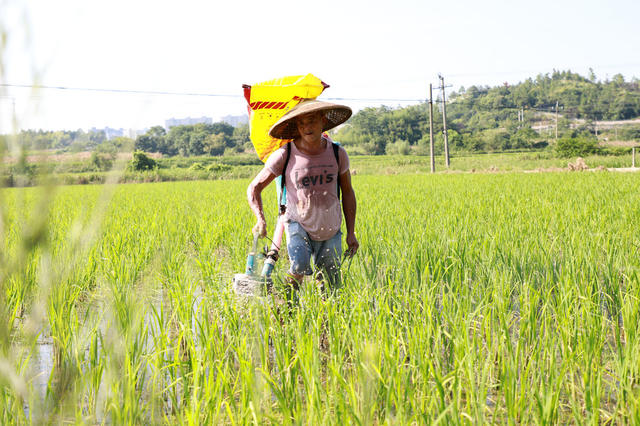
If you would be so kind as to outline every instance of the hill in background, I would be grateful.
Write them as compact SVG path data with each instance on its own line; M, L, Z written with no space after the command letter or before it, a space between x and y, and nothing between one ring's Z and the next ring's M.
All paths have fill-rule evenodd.
M449 146L452 151L498 151L543 148L556 139L556 126L559 138L577 138L594 142L612 140L640 140L640 121L632 119L640 116L640 85L637 79L625 83L622 75L615 75L612 80L597 81L593 74L588 78L569 71L558 71L551 74L539 75L516 85L462 87L448 96L446 110ZM363 153L373 154L392 153L423 153L428 150L429 140L428 103L401 108L367 108L354 115L349 122L335 133L335 138ZM441 98L434 102L434 131L436 151L441 152L444 146Z

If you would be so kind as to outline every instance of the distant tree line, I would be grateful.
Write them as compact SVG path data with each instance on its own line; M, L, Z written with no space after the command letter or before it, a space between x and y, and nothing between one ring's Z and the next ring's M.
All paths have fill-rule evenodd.
M555 71L550 74L542 74L515 85L463 87L449 94L446 107L449 149L453 151L477 152L482 151L526 150L546 147L555 136L551 129L555 124L555 110L557 102L559 120L558 127L559 137L571 140L565 146L585 145L593 148L597 142L594 120L627 120L640 116L640 83L636 78L627 83L619 73L604 81L597 80L592 71L587 78L570 71ZM161 153L166 156L231 155L252 150L248 124L235 127L223 122L209 124L184 125L172 127L168 130L160 126L153 127L135 139L121 138L107 139L103 131L22 131L17 135L18 141L28 148L37 150L50 149L65 151L92 151L100 153L135 150ZM427 103L400 108L382 107L364 109L358 112L343 126L332 133L333 137L355 153L370 154L410 154L427 155L429 151L429 111ZM438 98L434 103L434 136L436 153L442 153L444 145L441 103ZM615 138L623 140L640 140L640 125L622 127L615 132ZM7 144L0 135L0 147Z
M249 128L247 124L235 127L223 122L208 124L183 125L172 127L167 132L162 126L155 126L135 140L135 149L147 152L158 152L170 156L180 155L185 156L211 155L216 156L241 152L252 148L249 138Z
M181 155L186 156L211 155L215 156L251 150L251 144L249 138L249 126L245 124L237 127L221 122L210 124L183 125L172 127L167 131L162 126L155 126L135 139L124 137L107 138L103 130L86 132L82 130L66 131L23 130L15 136L18 143L30 150L55 150L63 152L69 152L92 151L100 153L113 153L123 151L131 151L135 149L147 152L157 152L169 156ZM8 145L6 135L0 135L0 148Z
M15 136L18 143L32 150L56 150L77 152L82 151L92 150L99 146L107 141L107 139L104 131L92 131L86 132L81 129L73 131L65 130L56 131L36 130L23 130ZM2 135L0 137L6 144L6 139L10 136Z
M588 79L570 71L557 71L550 74L544 74L512 86L506 85L495 87L472 86L467 89L463 87L449 95L446 106L449 148L454 151L494 151L527 149L545 147L552 137L549 132L540 134L531 127L535 124L555 125L555 103L559 104L559 135L563 137L595 140L593 120L626 120L640 116L640 86L638 80L625 82L623 76L618 74L608 81L597 81L592 72ZM400 108L392 108L384 106L377 108L365 108L357 113L334 134L334 138L353 150L364 154L407 153L411 152L421 154L428 152L429 144L428 103ZM436 152L442 153L444 142L440 99L434 103L434 135ZM625 139L640 138L640 127L626 127L617 137Z

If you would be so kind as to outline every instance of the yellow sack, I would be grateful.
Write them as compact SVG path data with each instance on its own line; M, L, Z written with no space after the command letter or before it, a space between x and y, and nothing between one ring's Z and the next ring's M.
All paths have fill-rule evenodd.
M279 78L252 85L243 85L245 97L248 103L250 126L250 138L261 161L265 162L269 155L290 140L282 140L271 137L268 133L272 125L303 99L315 99L328 86L319 79L311 74L301 76L291 76Z

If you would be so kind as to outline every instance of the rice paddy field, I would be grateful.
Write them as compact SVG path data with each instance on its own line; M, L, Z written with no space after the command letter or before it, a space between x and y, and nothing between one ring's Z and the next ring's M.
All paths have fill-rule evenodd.
M302 288L298 304L289 308L276 297L239 301L231 290L231 277L244 270L254 220L245 199L247 180L0 189L0 424L450 424L513 423L640 424L640 194L637 174L563 173L355 175L353 181L358 201L357 234L361 247L356 257L343 265L343 288L337 295L323 295L310 281ZM275 224L275 194L272 186L264 196L269 223ZM282 259L276 267L281 278L288 262Z

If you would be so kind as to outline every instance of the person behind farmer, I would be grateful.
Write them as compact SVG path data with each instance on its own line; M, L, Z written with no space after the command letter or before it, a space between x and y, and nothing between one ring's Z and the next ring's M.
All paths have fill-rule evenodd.
M263 169L250 184L247 191L249 204L257 219L253 232L265 238L267 232L261 197L261 193L276 176L282 175L285 180L286 194L285 228L287 235L287 247L290 260L289 283L297 291L305 275L312 275L310 260L314 260L315 267L325 275L332 290L340 287L339 269L342 251L342 234L340 230L342 218L338 188L342 194L342 208L345 215L347 255L353 256L360 247L355 234L356 198L351 182L348 154L339 146L337 163L332 140L322 133L346 121L352 114L350 107L309 99L301 102L285 114L269 131L270 136L280 139L291 139L290 148L285 145L270 155ZM290 149L289 160L284 171L288 148Z

